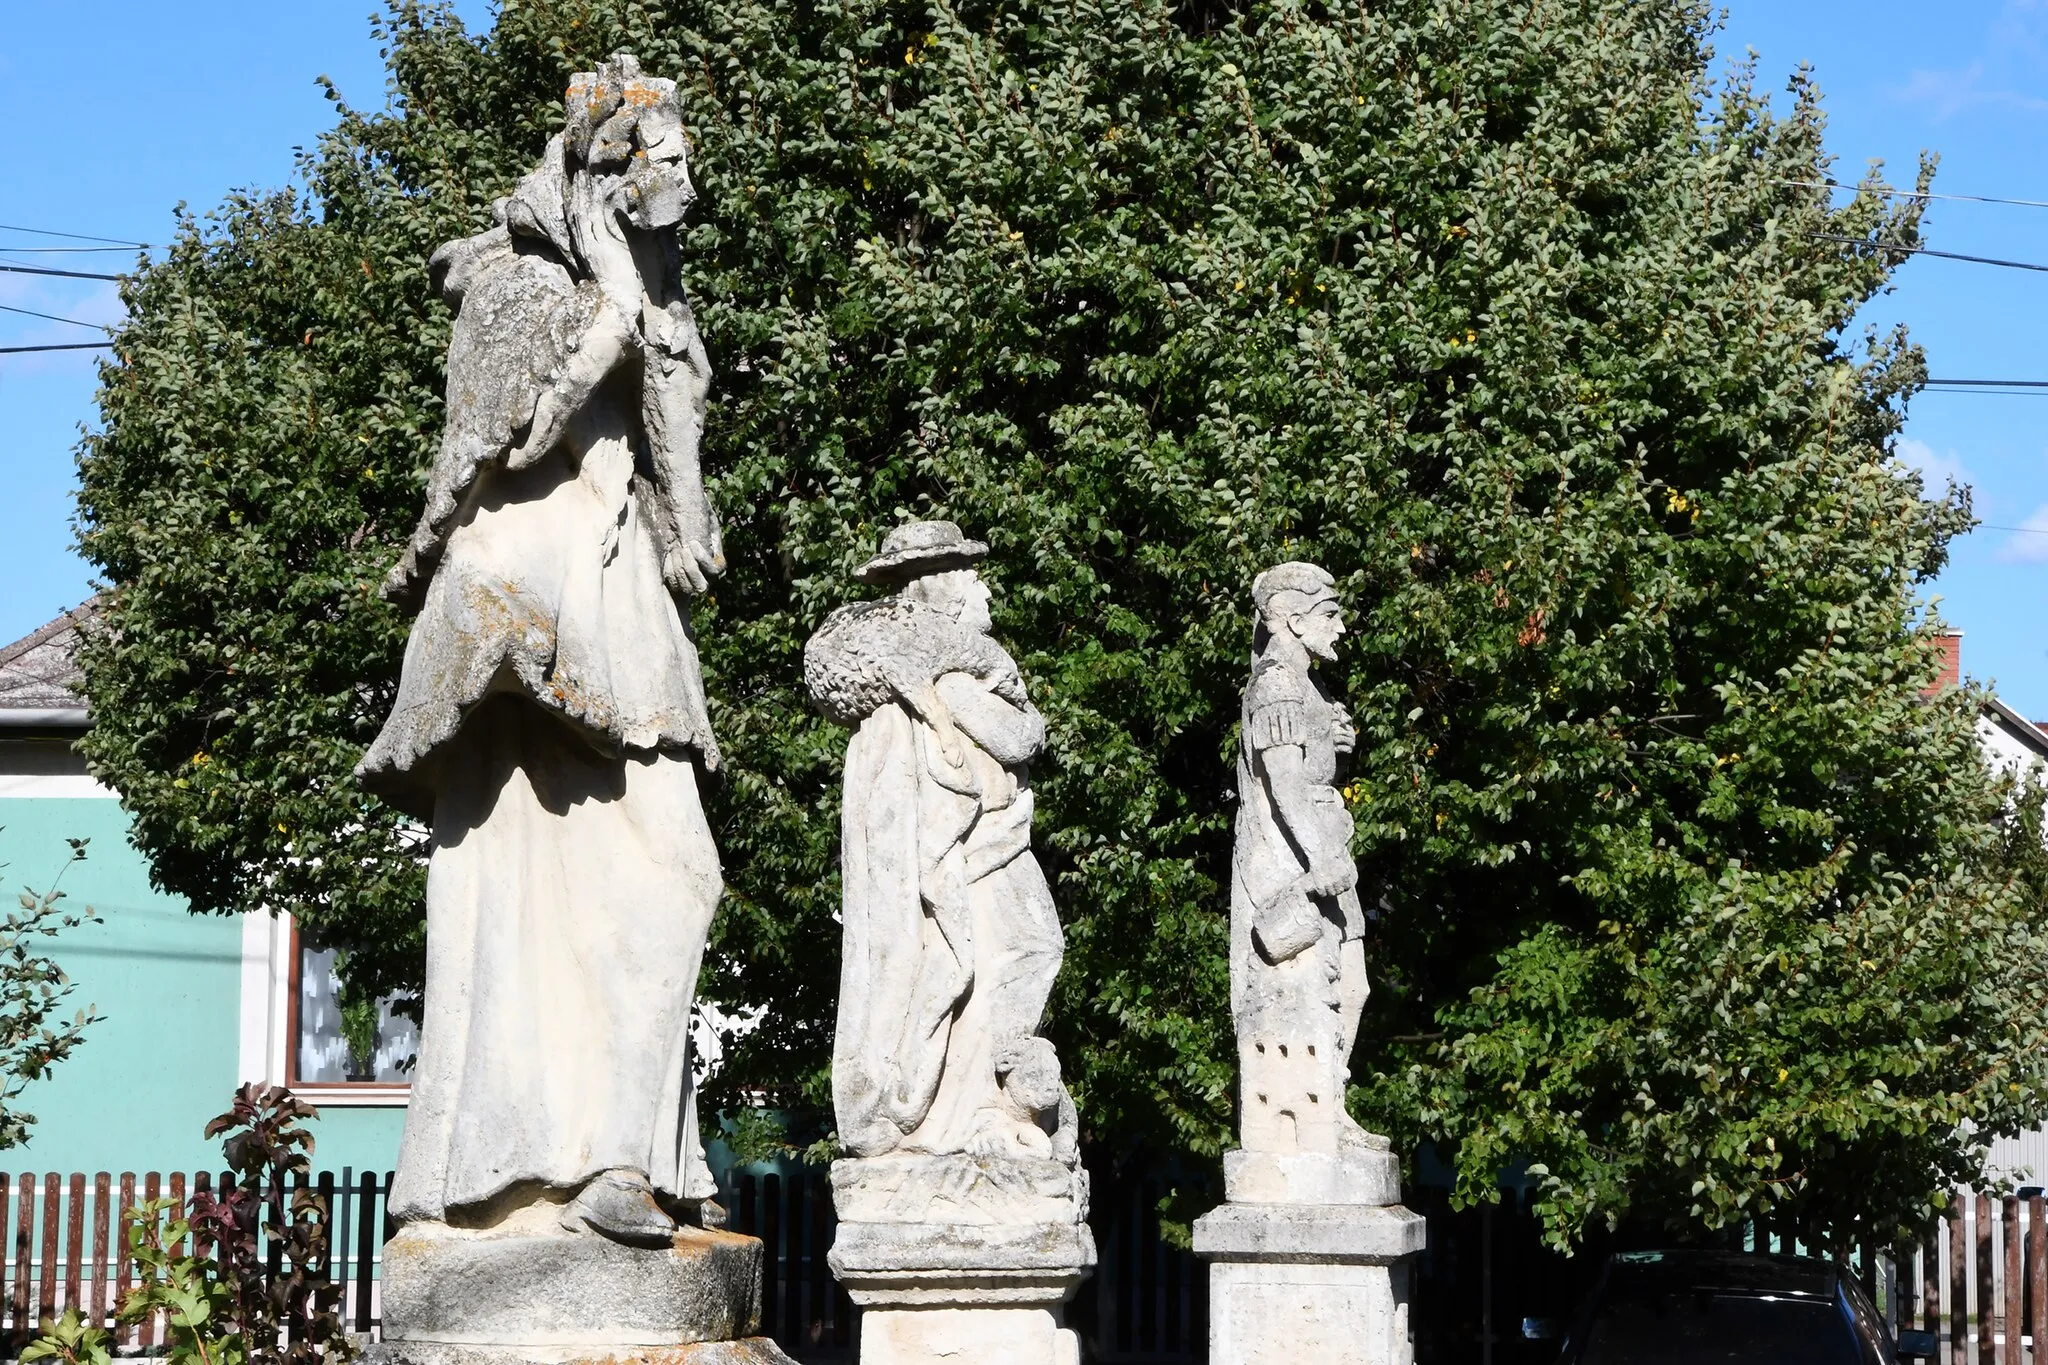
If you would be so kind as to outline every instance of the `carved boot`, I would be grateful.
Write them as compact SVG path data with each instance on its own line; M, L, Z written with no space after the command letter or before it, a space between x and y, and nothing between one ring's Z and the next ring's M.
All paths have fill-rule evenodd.
M637 1171L613 1170L594 1177L565 1209L559 1222L572 1231L592 1230L622 1244L649 1247L668 1247L679 1228L674 1218L661 1208L645 1176Z

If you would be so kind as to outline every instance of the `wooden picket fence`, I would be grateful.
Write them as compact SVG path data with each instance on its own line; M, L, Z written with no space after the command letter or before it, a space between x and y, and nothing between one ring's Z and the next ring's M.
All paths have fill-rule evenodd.
M1937 1365L2035 1365L2035 1326L2048 1320L2048 1201L2031 1190L2026 1197L1966 1194L1922 1244L1903 1255L1781 1223L1752 1224L1727 1239L1733 1248L1836 1257L1852 1266L1893 1326L1935 1331L1943 1343ZM1557 1343L1528 1341L1519 1330L1524 1318L1568 1318L1609 1250L1628 1249L1619 1239L1568 1259L1540 1248L1528 1202L1505 1190L1501 1206L1455 1212L1431 1191L1417 1190L1410 1202L1430 1220L1430 1245L1416 1267L1413 1310L1419 1365L1531 1365L1554 1358ZM144 1200L167 1199L182 1211L193 1195L234 1183L231 1173L0 1174L0 1356L14 1357L42 1323L72 1307L112 1331L114 1309L133 1283L125 1210ZM1083 1340L1084 1359L1109 1365L1202 1365L1207 1356L1207 1276L1204 1264L1162 1238L1157 1211L1163 1181L1134 1178L1115 1184L1098 1180L1093 1200L1099 1267L1069 1305L1068 1320ZM720 1182L732 1229L762 1238L764 1265L761 1329L804 1365L828 1365L858 1358L860 1314L831 1276L826 1257L837 1228L826 1171L797 1166L776 1173L727 1171ZM343 1316L351 1330L374 1340L381 1325L380 1252L392 1229L387 1213L390 1172L343 1170L296 1181L323 1198L334 1228L325 1272L344 1287ZM116 1344L126 1353L148 1354L165 1339L160 1322L119 1327ZM281 1267L281 1247L263 1250L273 1271Z
M135 1173L0 1174L0 1246L9 1252L0 1263L0 1353L12 1358L35 1334L40 1324L74 1307L88 1320L115 1332L116 1348L148 1355L165 1339L160 1320L119 1327L112 1318L134 1282L133 1265L124 1254L129 1240L129 1210L142 1201L169 1199L174 1215L182 1214L195 1194L233 1186L233 1173ZM391 1174L346 1169L295 1181L292 1188L311 1188L321 1196L334 1221L326 1272L346 1286L343 1314L351 1330L374 1335L381 1312L376 1277L383 1243L392 1231L384 1212ZM261 1248L273 1274L282 1267L282 1246L272 1243Z
M1938 1333L1947 1365L2020 1365L2036 1356L2036 1324L2048 1325L2048 1206L2042 1195L1992 1197L1976 1192L1958 1199L1939 1228L1927 1235L1917 1249L1891 1266L1898 1324Z

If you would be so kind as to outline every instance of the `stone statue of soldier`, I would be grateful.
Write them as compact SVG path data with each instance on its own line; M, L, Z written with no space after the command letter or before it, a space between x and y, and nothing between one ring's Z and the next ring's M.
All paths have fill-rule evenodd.
M1348 1061L1368 992L1362 941L1363 919L1349 844L1354 824L1336 782L1340 759L1354 748L1356 733L1347 711L1329 696L1311 669L1315 660L1332 660L1344 627L1331 575L1313 564L1289 561L1264 572L1252 585L1257 618L1253 671L1243 701L1232 903L1231 980L1241 1066L1241 1142L1246 1151L1325 1153L1384 1144L1364 1133L1344 1108Z
M1241 1365L1412 1365L1408 1319L1408 1259L1424 1247L1424 1219L1399 1206L1399 1164L1384 1139L1363 1131L1344 1107L1349 1061L1367 994L1357 870L1349 848L1354 825L1338 782L1339 764L1357 743L1354 723L1314 674L1314 663L1333 660L1344 625L1332 575L1316 565L1294 560L1260 573L1251 589L1256 612L1253 667L1243 700L1231 915L1231 989L1240 1060L1240 1146L1224 1154L1226 1202L1193 1224L1193 1250L1210 1262L1210 1359Z

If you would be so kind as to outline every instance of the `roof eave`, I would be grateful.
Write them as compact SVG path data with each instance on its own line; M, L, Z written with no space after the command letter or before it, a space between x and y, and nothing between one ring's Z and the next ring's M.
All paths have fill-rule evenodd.
M88 709L82 707L0 707L0 732L39 731L61 731L82 734L90 725Z

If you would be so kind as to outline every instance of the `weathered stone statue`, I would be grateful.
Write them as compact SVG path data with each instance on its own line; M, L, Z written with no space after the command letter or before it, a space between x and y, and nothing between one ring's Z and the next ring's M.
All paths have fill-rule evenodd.
M1407 1256L1422 1248L1423 1219L1399 1207L1398 1165L1385 1140L1362 1131L1345 1109L1348 1062L1367 994L1356 868L1349 847L1354 824L1336 782L1340 760L1356 745L1354 725L1311 672L1314 660L1331 660L1344 627L1331 575L1313 564L1289 561L1260 574L1251 589L1256 615L1253 672L1243 702L1231 919L1232 1006L1240 1060L1240 1148L1225 1154L1226 1205L1195 1222L1195 1250L1211 1260L1211 1359L1242 1365L1400 1365L1412 1358L1406 1315Z
M1240 1056L1242 1148L1247 1151L1329 1153L1386 1144L1365 1134L1344 1109L1348 1062L1368 991L1362 945L1363 921L1350 849L1353 821L1335 782L1340 757L1351 752L1356 735L1346 710L1328 697L1311 671L1312 659L1332 659L1344 628L1330 575L1314 565L1292 561L1261 574L1253 586L1259 641L1243 704L1233 882L1231 957L1232 1003Z
M1058 1325L1058 1308L1094 1262L1074 1113L1052 1044L1036 1034L1064 948L1051 893L1029 847L1033 806L1028 765L1044 746L1044 726L1012 658L990 638L989 593L973 567L988 551L947 521L900 525L856 577L898 589L895 597L841 607L806 647L806 683L823 712L856 730L847 754L843 824L843 957L833 1090L840 1138L851 1155L832 1169L840 1229L830 1263L862 1306L864 1365L946 1359L965 1349L992 1365L1045 1365L1074 1358L1075 1339Z
M358 770L365 783L431 822L423 1031L390 1211L402 1226L386 1257L386 1341L403 1356L472 1349L524 1360L553 1351L728 1340L753 1330L760 1244L698 1227L714 1191L698 1145L688 1042L694 987L722 876L698 794L698 770L718 764L685 605L723 566L720 535L697 468L709 366L679 280L675 227L692 196L677 89L619 54L568 87L564 128L483 233L441 247L430 266L456 313L447 368L447 421L420 525L384 590L417 615L392 713Z

